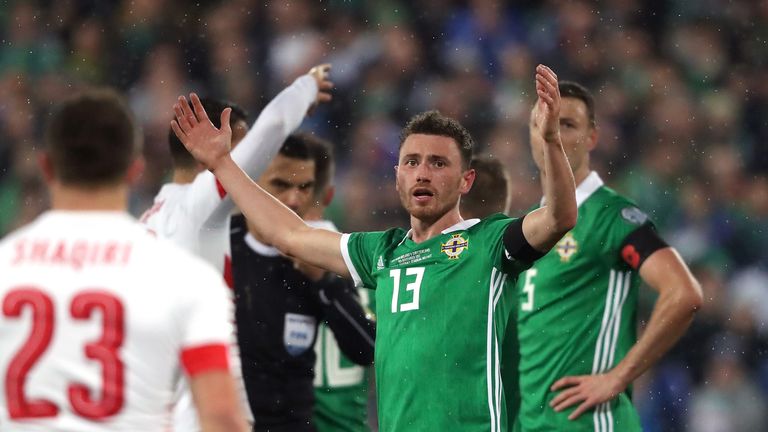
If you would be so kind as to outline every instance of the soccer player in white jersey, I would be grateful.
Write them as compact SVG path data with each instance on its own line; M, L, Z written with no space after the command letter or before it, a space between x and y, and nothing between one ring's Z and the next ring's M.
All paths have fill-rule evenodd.
M143 214L141 220L149 230L160 237L168 239L201 257L216 267L232 287L229 250L230 216L235 206L214 176L188 154L181 143L171 133L170 140L174 163L173 182L163 186L155 198L154 205ZM232 159L251 176L258 177L267 167L289 134L300 125L306 113L318 103L329 101L332 84L328 79L330 65L322 64L312 68L309 73L296 79L293 84L276 96L262 111L253 127L249 130L243 114L233 116L231 107L221 111L220 122L232 128ZM174 430L178 432L199 431L189 393L183 389L183 382L179 400L175 409ZM251 418L242 381L236 347L232 351L233 372L237 376L242 405L247 417ZM174 108L178 115L193 115L180 111L189 107L183 96ZM191 98L196 111L203 110L202 102L192 93Z
M117 94L106 90L91 90L62 104L46 130L47 149L39 160L51 193L52 209L0 242L0 421L0 431L166 431L171 419L169 408L181 367L188 375L203 431L243 431L247 428L237 401L235 385L228 368L228 342L231 334L229 293L220 276L207 264L182 249L153 237L126 212L129 185L141 174L140 144L129 110Z

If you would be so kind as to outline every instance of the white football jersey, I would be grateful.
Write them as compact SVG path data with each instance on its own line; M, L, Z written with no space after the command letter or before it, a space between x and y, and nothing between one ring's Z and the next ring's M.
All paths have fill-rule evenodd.
M230 261L230 216L236 205L210 171L203 171L189 184L165 184L155 198L153 206L145 212L141 219L151 233L169 240L206 260L218 269L230 287L232 287ZM231 155L236 164L252 178L257 178L264 172L287 138L301 123L307 111L316 98L318 90L316 80L308 74L296 79L293 84L276 96L262 111L255 123L242 140L232 151ZM194 432L200 430L189 391L182 382L179 399L175 407L174 431L179 432ZM244 412L248 418L252 418L241 373L239 357L235 340L233 336L231 354L232 369L237 380ZM231 318L234 323L234 313Z
M49 211L27 226L9 235L0 244L0 389L0 431L167 431L171 420L170 407L182 367L191 375L204 371L228 368L228 343L232 330L230 293L217 273L204 261L173 245L154 238L134 219L122 212L83 212Z

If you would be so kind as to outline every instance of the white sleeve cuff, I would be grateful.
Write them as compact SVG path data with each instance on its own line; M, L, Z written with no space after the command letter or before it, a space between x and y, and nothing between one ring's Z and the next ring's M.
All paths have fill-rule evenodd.
M340 249L345 263L354 281L356 287L361 288L365 287L361 278L351 259L349 252L349 244L350 234L344 233L346 234L342 234L340 241Z

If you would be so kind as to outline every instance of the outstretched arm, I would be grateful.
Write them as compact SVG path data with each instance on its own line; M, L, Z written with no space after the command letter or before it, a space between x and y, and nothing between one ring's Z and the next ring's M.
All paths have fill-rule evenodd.
M328 80L329 64L323 64L314 67L305 75L296 79L292 84L277 95L261 112L255 123L242 140L232 151L232 159L250 176L255 179L262 174L276 154L287 137L300 125L308 111L314 108L317 104L330 101L332 96L328 93L334 85ZM201 172L191 186L192 190L190 206L197 209L195 213L204 217L203 221L207 226L223 224L227 221L235 205L228 195L216 185L216 178L209 172ZM177 116L183 114L186 101L184 97L179 97L179 102L173 106ZM197 95L193 94L189 96L195 107Z
M213 173L255 229L265 240L287 255L344 276L349 277L349 272L345 264L340 247L341 234L331 231L310 227L291 210L256 184L239 168L230 155L231 135L229 120L231 109L225 109L221 116L221 129L216 129L209 119L202 106L196 104L193 112L188 105L184 113L171 122L171 127L190 153Z
M546 205L528 214L523 221L523 233L528 243L538 251L546 252L559 241L564 234L575 226L577 217L577 209L573 174L561 142L559 126L560 96L557 75L545 65L539 65L536 70L536 87L538 99L534 109L532 127L536 128L538 134L532 134L532 139L540 139L543 153L544 167L542 173L544 194Z
M692 321L696 310L701 306L703 300L700 286L676 251L669 246L653 252L640 267L640 275L646 284L660 293L647 327L642 336L622 360L612 369L604 374L564 377L552 385L552 391L564 390L552 400L551 405L557 412L579 403L579 406L570 414L569 419L575 419L587 410L612 399L625 390L632 382L660 359L684 333Z

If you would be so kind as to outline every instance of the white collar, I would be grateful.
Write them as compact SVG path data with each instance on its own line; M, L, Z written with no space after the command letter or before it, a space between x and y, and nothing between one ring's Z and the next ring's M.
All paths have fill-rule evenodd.
M451 232L465 230L470 228L481 221L478 217L470 219L460 221L452 226L445 229L441 231L441 234L446 234ZM399 244L401 244L407 239L412 237L413 230L411 227Z
M275 257L280 256L279 250L273 247L260 242L253 237L250 233L246 233L244 240L247 245L255 252L260 255L270 257Z
M589 175L576 187L576 195L577 207L580 207L582 203L588 199L597 189L604 185L604 183L596 171L591 171ZM541 206L545 205L545 197L542 197L540 201Z

